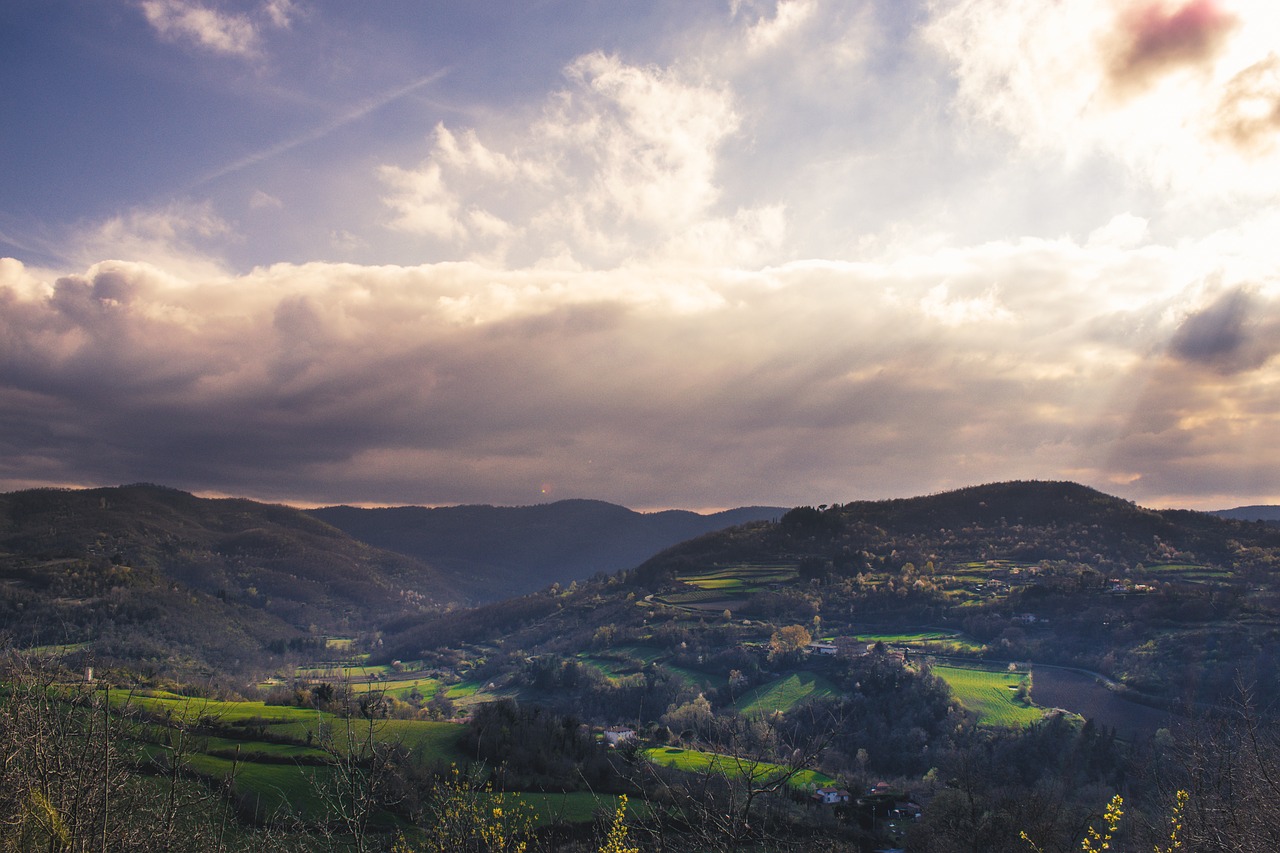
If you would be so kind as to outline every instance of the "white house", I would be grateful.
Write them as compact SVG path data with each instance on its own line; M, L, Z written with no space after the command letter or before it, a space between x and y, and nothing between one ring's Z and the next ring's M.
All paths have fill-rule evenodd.
M636 732L631 728L620 726L615 726L605 730L604 735L604 739L610 747L616 747L621 743L636 738Z
M848 803L850 799L850 793L846 790L829 787L824 787L816 790L812 796L814 800L823 804L833 804Z

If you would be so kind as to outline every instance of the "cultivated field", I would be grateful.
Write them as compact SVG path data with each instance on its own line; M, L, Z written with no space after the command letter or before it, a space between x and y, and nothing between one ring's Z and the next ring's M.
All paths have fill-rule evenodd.
M833 697L840 695L840 690L823 676L810 672L796 672L772 682L755 688L743 695L734 705L735 710L744 714L770 714L776 711L786 713L798 704L810 699Z
M1043 709L1016 699L1019 687L1030 687L1030 675L1024 672L1010 672L942 665L932 666L932 672L945 680L960 703L976 716L980 725L1003 727L1023 727L1043 718Z
M1170 726L1170 713L1130 701L1101 683L1093 676L1080 672L1057 668L1036 666L1034 670L1034 681L1031 693L1033 700L1039 705L1051 708L1061 708L1116 730L1121 739L1129 739L1135 736L1151 736L1158 728Z
M691 773L713 773L733 777L750 777L759 784L786 772L784 768L779 765L726 755L676 747L658 747L642 750L643 757L656 764ZM806 789L835 784L836 779L814 770L800 770L789 782L792 787Z
M652 602L690 610L716 612L736 606L750 595L795 580L797 573L795 564L768 564L745 563L729 566L719 566L679 576L678 580L687 586L687 590L653 597Z

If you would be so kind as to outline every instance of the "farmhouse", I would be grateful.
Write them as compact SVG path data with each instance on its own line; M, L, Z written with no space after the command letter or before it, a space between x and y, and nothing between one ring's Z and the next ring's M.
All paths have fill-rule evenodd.
M636 732L629 727L615 726L605 730L604 734L604 738L607 744L611 747L616 747L622 743L627 741L632 740L636 737Z
M818 788L813 794L811 798L815 801L827 805L846 803L850 802L850 793L846 790L829 787Z

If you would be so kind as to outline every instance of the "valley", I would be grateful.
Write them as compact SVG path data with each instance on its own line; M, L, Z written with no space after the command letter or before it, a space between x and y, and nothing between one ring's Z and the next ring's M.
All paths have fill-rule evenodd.
M472 608L459 605L436 567L362 542L285 509L212 504L153 490L61 495L66 504L10 496L2 557L13 684L43 678L75 707L101 707L115 728L117 760L152 781L171 769L234 816L240 836L280 833L278 843L363 850L429 844L454 773L465 774L464 789L519 805L531 843L585 850L627 796L626 823L642 848L779 849L820 839L834 850L949 850L979 838L984 850L1018 850L1019 831L1060 838L1116 790L1124 790L1135 813L1158 819L1171 805L1161 780L1176 779L1203 802L1219 802L1194 773L1196 750L1246 747L1233 733L1242 720L1255 727L1254 759L1270 761L1280 633L1280 531L1267 524L1140 508L1074 484L1006 483L905 501L798 508L675 543L627 570L574 579ZM332 590L333 554L315 559L317 537L327 537L362 570L368 588L348 599ZM206 638L229 632L241 638L231 666ZM18 633L56 612L65 633ZM109 512L132 500L147 523ZM981 824L958 808L961 800L983 803ZM815 811L817 795L839 801Z

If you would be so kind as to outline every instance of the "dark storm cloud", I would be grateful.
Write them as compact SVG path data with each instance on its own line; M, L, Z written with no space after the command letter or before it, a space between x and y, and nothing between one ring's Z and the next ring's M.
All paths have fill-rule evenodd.
M1109 49L1110 59L1108 70L1111 84L1123 94L1144 87L1157 77L1175 68L1204 65L1212 60L1230 34L1241 23L1216 0L1190 0L1179 5L1144 0L1133 4L1121 15Z
M1207 366L1223 372L1231 372L1258 369L1276 353L1280 343L1275 340L1277 322L1275 305L1264 302L1242 287L1224 293L1208 306L1186 317L1178 327L1170 342L1170 352L1181 361Z

